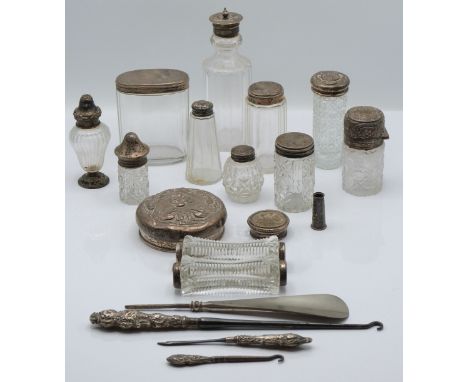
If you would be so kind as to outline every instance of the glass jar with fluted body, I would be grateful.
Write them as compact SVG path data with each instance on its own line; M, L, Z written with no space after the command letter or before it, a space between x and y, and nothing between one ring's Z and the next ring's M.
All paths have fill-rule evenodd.
M231 157L226 160L223 171L223 184L230 199L238 203L250 203L256 201L259 197L264 180L262 170L258 161L255 157L255 151L253 147L246 145L239 145L231 148Z
M242 243L231 243L185 236L183 243L178 245L176 251L178 259L173 268L174 286L181 289L182 294L206 294L261 293L278 294L280 286L286 285L286 265L284 244L279 242L275 235L268 238Z
M149 146L148 163L152 165L162 165L181 161L185 158L186 150L187 126L188 122L189 78L185 72L173 69L144 69L126 72L119 75L116 79L117 99L120 140L129 132L134 132Z
M334 169L340 167L342 160L343 138L343 120L347 106L347 94L349 86L349 78L345 74L334 71L320 71L312 76L311 81L311 85L313 93L313 134L315 145L316 167L323 169Z
M291 132L280 135L276 140L275 145L275 155L274 184L275 203L278 208L287 212L300 212L308 210L312 207L315 180L315 168L314 141L312 137L306 134L297 132Z
M121 144L116 147L114 151L118 158L118 168L119 190L120 200L126 204L135 205L143 201L149 194L148 168L147 163L147 155L149 152L149 147L140 140L136 133L131 132L126 134Z
M79 105L74 111L74 116L76 123L70 132L69 137L70 142L77 156L81 167L87 172L78 179L78 183L82 188L94 189L104 187L109 183L109 179L106 175L99 171L102 167L104 162L105 152L110 139L110 132L108 127L99 120L101 113L101 109L94 104L94 100L90 95L86 94L80 98Z
M272 173L274 169L274 146L276 137L286 132L287 110L283 87L279 83L268 81L262 81L251 84L248 90L248 97L246 98L247 116L246 131L245 135L247 144L253 146L255 150L264 174L265 173Z
M242 16L236 13L225 11L213 15L209 18L213 25L213 33L211 41L215 51L214 55L206 59L203 63L203 67L205 75L206 96L208 100L214 103L217 121L218 138L220 151L229 151L233 146L244 144L245 106L245 100L251 76L251 64L249 60L237 52L242 40L239 30L239 26Z
M385 120L383 112L375 107L365 106L359 106L349 109L345 116L344 123L344 143L343 156L342 185L344 190L349 193L358 196L367 196L375 194L381 191L383 183L384 153L385 147L384 140L390 138L385 127Z
M214 184L221 179L222 174L220 158L218 146L215 118L213 111L213 105L210 101L199 100L192 103L192 110L190 117L186 171L186 178L189 182L200 185Z

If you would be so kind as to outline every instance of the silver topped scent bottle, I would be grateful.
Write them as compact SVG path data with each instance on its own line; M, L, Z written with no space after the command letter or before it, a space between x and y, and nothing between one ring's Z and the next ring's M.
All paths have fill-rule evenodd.
M213 105L210 101L201 100L193 102L190 116L188 138L188 144L186 170L186 180L194 184L203 185L212 184L218 182L221 178L222 174L220 157L219 153L215 119L213 111Z
M80 97L79 106L75 109L73 114L76 121L75 125L70 132L69 137L70 142L77 156L81 167L87 172L78 179L78 183L82 188L95 189L106 186L109 182L109 177L99 171L103 165L105 156L105 152L110 139L110 132L108 126L100 122L101 110L95 103L91 95L86 94Z
M278 83L270 81L262 81L251 84L248 89L248 95L246 99L247 115L246 134L245 132L246 143L254 147L259 161L262 167L263 173L272 173L274 169L274 146L276 137L286 132L287 110L283 87Z
M350 82L348 76L342 73L335 71L321 71L314 74L311 79L311 86L313 93L313 135L315 144L316 166L322 169L335 169L341 166L342 159L343 135L343 120L347 107L347 94Z
M342 185L344 190L349 193L358 196L367 196L375 194L381 191L383 182L384 154L385 146L384 140L389 138L385 125L385 120L383 112L375 107L367 106L360 106L349 109L345 116L344 123L344 141L343 156Z
M242 41L239 31L239 25L242 19L241 14L225 11L211 15L209 19L213 25L213 34L211 38L211 42L215 50L214 54L203 62L203 67L205 75L206 96L208 100L214 103L217 121L218 138L220 151L229 152L232 147L244 143L245 107L245 99L251 79L251 63L249 59L239 54L238 49Z
M231 156L225 161L223 172L223 185L230 199L238 203L250 203L256 201L259 197L264 180L261 166L255 156L255 151L253 147L245 145L239 145L231 148Z
M275 158L274 185L275 205L280 209L287 212L304 212L312 207L315 179L315 166L314 141L312 137L307 134L296 132L288 132L277 137L275 144Z
M147 160L147 156L149 152L149 146L141 142L137 134L130 132L125 135L121 144L115 148L114 152L118 158L118 168L119 190L120 200L127 204L136 205L143 201L149 194L148 167Z

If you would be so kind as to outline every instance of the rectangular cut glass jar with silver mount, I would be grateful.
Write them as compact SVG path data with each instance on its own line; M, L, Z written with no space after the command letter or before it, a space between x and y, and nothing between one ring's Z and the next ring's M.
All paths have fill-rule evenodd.
M280 135L286 132L287 108L283 88L279 83L268 81L262 81L250 85L246 99L247 113L247 118L246 131L245 135L247 144L253 146L256 152L257 158L262 168L263 173L272 173L274 169L274 149L275 139Z
M385 147L384 140L389 138L387 131L384 124L384 114L377 108L367 106L353 107L347 112L344 121L344 143L343 156L342 185L344 190L349 193L358 196L367 196L376 194L381 191L383 183L384 153Z
M127 132L134 132L145 142L149 145L148 164L153 165L159 165L173 163L181 161L185 158L186 146L186 136L188 119L189 79L185 72L173 69L147 69L143 70L136 70L124 73L118 76L116 80L118 115L120 137L121 141Z
M275 203L278 208L287 212L304 212L312 207L315 180L315 167L314 140L309 135L296 132L281 134L276 140L275 147L274 191L275 197Z
M191 236L186 236L176 251L178 261L174 266L174 285L181 288L183 294L210 294L257 293L278 294L280 285L285 285L286 277L286 263L284 259L284 244L280 243L276 236L244 243L230 243L196 238Z
M342 159L343 137L343 119L346 111L347 103L347 93L349 85L349 79L345 74L334 71L322 71L313 75L311 79L311 83L313 94L313 135L315 144L316 166L322 169L333 169L338 168L341 164Z

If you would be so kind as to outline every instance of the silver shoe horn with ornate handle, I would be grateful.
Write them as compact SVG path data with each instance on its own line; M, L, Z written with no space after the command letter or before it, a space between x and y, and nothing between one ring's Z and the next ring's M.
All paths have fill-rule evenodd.
M312 318L345 319L349 316L349 310L346 304L343 300L336 296L328 294L311 294L307 295L285 296L234 300L210 301L205 302L199 301L193 301L189 303L165 304L134 304L125 306L126 309L139 310L183 309L195 312L209 312L238 314L259 312L259 313L275 315L280 314L284 314L299 315L305 318Z

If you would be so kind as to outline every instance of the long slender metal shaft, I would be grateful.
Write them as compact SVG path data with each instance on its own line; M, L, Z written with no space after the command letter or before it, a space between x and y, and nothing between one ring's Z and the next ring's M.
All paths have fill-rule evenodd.
M253 362L264 362L273 360L277 359L279 363L284 361L284 356L280 354L276 354L271 356L212 356L212 357L197 355L193 355L175 354L167 358L167 361L173 366L181 367L186 366L195 366L204 364L219 363L230 363Z

